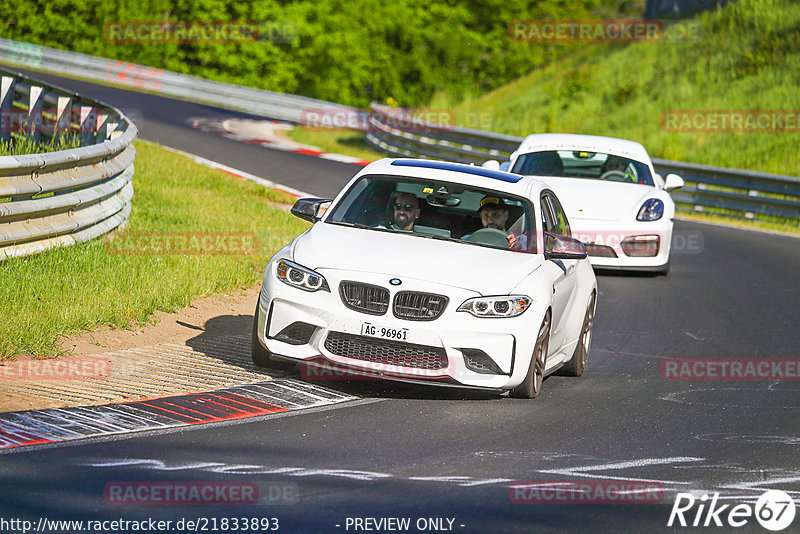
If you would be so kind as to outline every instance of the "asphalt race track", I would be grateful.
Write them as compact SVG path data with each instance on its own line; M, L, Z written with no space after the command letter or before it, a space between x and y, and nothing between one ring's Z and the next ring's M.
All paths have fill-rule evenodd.
M714 493L728 509L718 517L724 522L731 507L742 502L752 506L766 490L779 489L800 500L800 380L774 375L769 380L691 380L669 373L669 359L758 359L773 365L782 358L800 358L800 239L678 221L669 277L598 274L599 294L593 349L583 378L547 377L540 398L528 401L457 390L387 383L326 381L321 386L359 399L328 406L238 420L14 449L0 453L0 517L39 522L41 518L79 520L168 520L181 531L233 531L233 518L261 521L253 531L306 532L644 532L675 531L666 525L678 492L693 493L699 501L684 517L694 522L703 495L707 511ZM192 117L220 118L246 115L140 93L36 74L44 79L123 109L136 109L141 136L318 195L332 195L360 167L250 145L199 132L187 123ZM259 501L210 505L135 505L115 502L109 491L122 484L156 483L257 485ZM576 482L656 489L641 500L551 503L545 496L514 492L519 483ZM752 516L740 532L766 532ZM401 523L387 522L389 518L408 518L408 528ZM784 532L800 530L800 517ZM2 532L20 531L0 524ZM729 525L711 531L733 530Z

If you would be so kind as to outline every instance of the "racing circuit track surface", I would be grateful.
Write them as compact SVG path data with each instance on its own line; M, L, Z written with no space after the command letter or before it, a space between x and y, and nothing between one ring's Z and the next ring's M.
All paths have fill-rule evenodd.
M254 418L10 450L0 455L0 518L99 520L162 519L279 518L279 532L357 532L355 519L370 519L410 518L409 532L448 530L459 532L634 532L673 531L666 525L677 492L719 494L720 504L752 503L768 489L780 489L800 499L800 381L775 376L772 380L705 381L693 379L665 380L666 358L754 358L766 361L800 356L800 239L680 221L676 223L672 270L668 277L598 274L599 296L592 354L583 378L548 377L539 399L528 401L449 389L369 382L324 382L323 386L360 400ZM332 195L359 167L245 144L196 131L186 122L192 118L245 116L239 113L39 74L47 80L125 109L138 108L141 136L314 194ZM109 483L228 482L259 485L266 497L276 492L266 503L205 506L116 504L103 497ZM661 488L660 502L546 504L517 503L509 486L518 481L616 483ZM743 532L765 532L752 518ZM686 519L694 520L696 505Z

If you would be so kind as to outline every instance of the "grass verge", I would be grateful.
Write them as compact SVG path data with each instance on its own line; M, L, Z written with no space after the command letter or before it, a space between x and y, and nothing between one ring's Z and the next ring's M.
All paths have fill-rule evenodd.
M76 148L80 147L80 138L74 134L62 135L56 136L45 142L35 142L32 138L12 132L10 140L0 142L0 156L11 156L51 152Z
M102 325L124 328L144 324L155 311L176 311L199 297L231 292L258 283L269 256L309 226L278 206L293 203L293 197L197 164L182 156L171 153L154 143L136 141L137 157L135 163L133 211L126 229L116 238L135 235L185 234L254 233L257 240L256 252L249 254L127 254L114 249L113 244L100 239L70 247L59 248L31 257L10 259L0 263L0 300L2 307L0 326L0 361L27 354L40 358L59 354L58 337Z

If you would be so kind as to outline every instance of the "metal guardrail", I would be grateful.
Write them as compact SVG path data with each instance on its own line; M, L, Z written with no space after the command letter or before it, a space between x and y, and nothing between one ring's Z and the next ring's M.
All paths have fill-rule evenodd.
M292 122L301 122L305 111L323 108L329 112L339 109L343 111L354 108L306 97L280 93L211 80L131 63L0 38L0 58L10 63L37 69L108 82L150 91L158 94L207 103L220 107Z
M117 109L78 96L58 87L42 83L22 75L0 69L0 140L8 141L12 138L11 131L22 123L28 136L40 141L60 135L79 135L81 147L48 153L0 157L0 260L33 254L53 247L87 241L104 234L125 223L131 211L135 150L131 144L138 132L135 126Z
M679 174L686 183L685 187L670 194L682 210L702 211L706 208L719 208L733 212L740 217L753 218L765 216L796 220L800 226L800 178L657 159L652 159L655 170L663 176L669 173ZM372 103L366 140L372 148L396 157L423 157L478 164L494 159L499 160L507 159L524 138L427 122L404 115L402 110Z

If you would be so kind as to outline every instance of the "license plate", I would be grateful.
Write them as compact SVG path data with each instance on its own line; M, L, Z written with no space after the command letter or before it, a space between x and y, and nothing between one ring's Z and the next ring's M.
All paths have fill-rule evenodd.
M400 341L408 341L409 337L409 328L400 328L388 327L374 324L367 322L363 322L361 328L361 334L363 335L385 339Z

